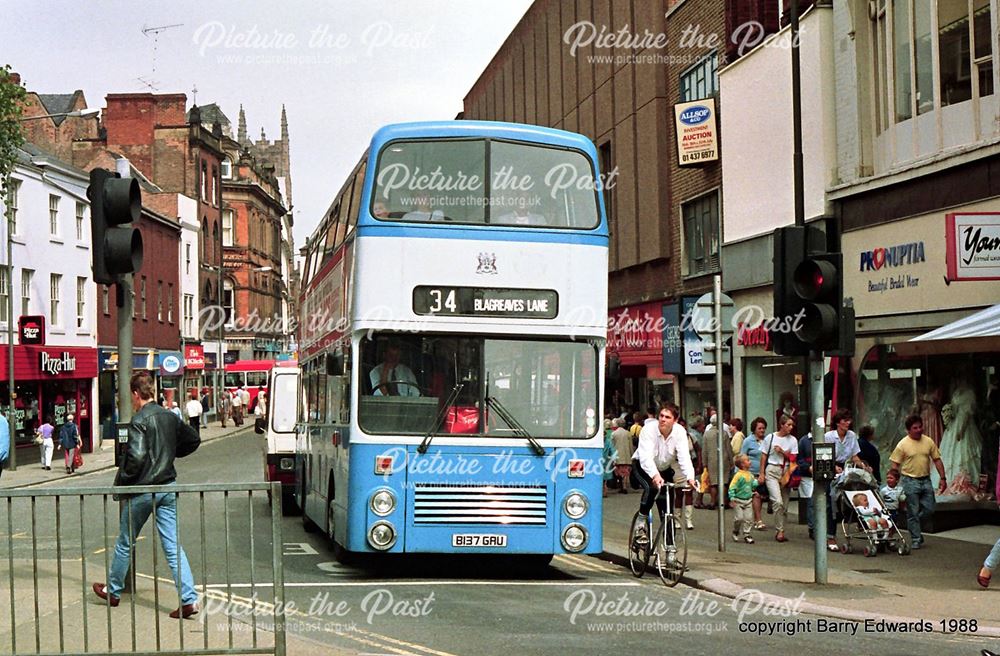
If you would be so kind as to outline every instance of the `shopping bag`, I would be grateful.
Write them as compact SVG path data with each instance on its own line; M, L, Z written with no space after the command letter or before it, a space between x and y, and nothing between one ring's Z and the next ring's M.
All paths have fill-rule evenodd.
M83 460L82 455L79 448L75 450L73 461L73 466L76 470L83 466Z

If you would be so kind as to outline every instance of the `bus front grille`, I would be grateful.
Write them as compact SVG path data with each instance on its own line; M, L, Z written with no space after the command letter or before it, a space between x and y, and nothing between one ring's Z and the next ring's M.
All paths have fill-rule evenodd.
M414 498L414 523L419 524L461 524L544 525L546 521L547 490L543 487L425 484L416 484Z

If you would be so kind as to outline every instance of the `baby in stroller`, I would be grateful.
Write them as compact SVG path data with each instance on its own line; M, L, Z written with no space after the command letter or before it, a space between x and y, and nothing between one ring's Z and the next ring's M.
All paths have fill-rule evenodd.
M870 498L869 493L859 492L852 495L852 504L858 515L859 520L862 522L871 530L883 529L879 537L883 537L886 531L890 527L890 523L884 514L880 504L875 500Z
M911 549L888 512L888 506L879 493L879 487L872 474L862 469L848 468L834 480L834 488L842 520L842 526L845 542L841 547L841 552L848 553L852 552L851 541L857 539L865 542L864 552L867 557L875 556L878 551L893 550L902 555L907 555Z

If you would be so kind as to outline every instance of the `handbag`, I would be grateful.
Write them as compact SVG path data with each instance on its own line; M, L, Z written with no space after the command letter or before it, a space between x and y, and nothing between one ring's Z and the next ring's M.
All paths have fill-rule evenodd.
M33 444L39 446L43 444L43 438L41 434L39 433L35 433L33 440Z
M83 467L83 460L81 452L79 446L75 451L73 459L73 467L76 469Z

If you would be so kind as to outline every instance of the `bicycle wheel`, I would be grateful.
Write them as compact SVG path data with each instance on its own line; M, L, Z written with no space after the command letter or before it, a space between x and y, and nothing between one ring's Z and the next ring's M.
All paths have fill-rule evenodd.
M642 577L645 571L650 558L649 538L651 534L648 518L640 512L636 512L630 525L630 531L628 539L629 549L629 565L633 575L637 577ZM636 536L637 530L641 526L645 527L646 540L644 544L637 544Z
M670 588L676 586L686 570L687 547L686 540L686 529L683 521L673 521L672 515L667 515L661 526L661 535L657 545L655 562L658 573L663 583Z

